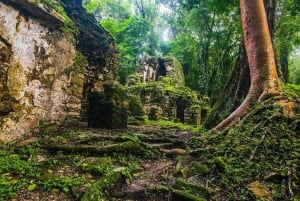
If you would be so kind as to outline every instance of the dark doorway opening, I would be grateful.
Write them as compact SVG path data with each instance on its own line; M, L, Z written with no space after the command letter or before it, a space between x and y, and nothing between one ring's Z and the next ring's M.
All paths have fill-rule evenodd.
M166 76L166 68L164 62L164 60L160 58L158 58L158 67L156 75L156 80L158 80L158 77L161 76Z
M184 111L186 106L184 101L182 99L178 99L176 103L177 108L176 109L176 118L180 120L180 122L184 123Z

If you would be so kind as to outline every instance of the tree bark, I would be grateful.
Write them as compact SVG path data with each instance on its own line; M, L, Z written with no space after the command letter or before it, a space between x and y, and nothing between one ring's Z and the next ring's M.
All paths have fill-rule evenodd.
M266 99L281 93L282 91L276 68L274 52L266 14L263 0L256 0L252 1L246 0L240 0L241 15L243 32L243 37L249 63L251 84L247 95L243 103L228 117L214 128L220 130L233 125L248 112L250 108L258 102Z
M214 105L214 112L210 114L205 124L205 127L210 128L214 127L224 118L224 114L232 113L245 99L247 95L248 91L250 87L250 76L248 60L245 48L244 42L245 41L241 40L237 60L235 66L230 79L223 91L218 97L219 101ZM276 5L276 0L264 0L265 12L266 10L268 24L270 33L273 42L274 39L275 26L275 14L277 3Z

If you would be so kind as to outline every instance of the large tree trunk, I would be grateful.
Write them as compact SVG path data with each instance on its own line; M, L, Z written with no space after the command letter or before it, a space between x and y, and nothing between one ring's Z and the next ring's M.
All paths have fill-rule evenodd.
M247 96L242 104L228 117L214 128L217 130L232 126L242 117L248 112L252 105L253 105L260 101L281 93L282 91L276 68L273 46L270 34L263 0L257 0L253 1L245 0L240 0L241 14L243 33L243 37L249 63L251 85Z
M244 42L245 41L241 40L239 49L238 56L235 66L230 79L223 91L218 97L219 101L214 105L214 112L211 113L207 120L205 124L206 127L211 128L217 125L224 118L224 114L232 113L245 99L247 95L248 91L250 87L250 76L248 60L245 48ZM273 38L275 30L275 14L277 3L276 5L276 0L264 0L265 10L267 14L267 18L270 34L273 42Z

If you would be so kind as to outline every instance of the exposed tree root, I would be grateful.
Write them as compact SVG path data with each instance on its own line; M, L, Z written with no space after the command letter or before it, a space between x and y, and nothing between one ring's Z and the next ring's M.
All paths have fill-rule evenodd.
M74 153L72 152L79 153L100 154L124 153L129 153L137 155L143 155L144 151L147 147L147 145L146 144L142 144L131 141L121 142L123 143L114 144L106 146L92 145L82 145L84 144L76 145L60 144L54 143L47 141L45 141L41 143L43 143L45 148L51 151L56 151L54 152L61 151L67 153Z
M222 130L226 128L230 128L240 121L244 116L248 114L248 112L252 109L255 104L253 103L264 102L273 101L272 105L277 105L281 107L282 108L282 112L285 116L290 117L291 117L295 116L296 104L294 101L290 100L286 97L284 95L280 94L276 93L278 94L273 94L266 96L262 99L258 101L252 100L250 98L245 100L233 113L215 127L213 130L218 131Z
M213 129L213 130L218 131L222 130L226 128L229 128L236 124L242 118L247 114L250 109L250 101L246 99L233 113L220 123L214 128Z

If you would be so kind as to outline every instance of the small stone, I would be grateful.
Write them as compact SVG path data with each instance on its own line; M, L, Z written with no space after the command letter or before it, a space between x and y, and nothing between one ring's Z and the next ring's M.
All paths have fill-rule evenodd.
M260 181L255 181L251 183L247 186L247 189L252 192L257 199L262 199L266 201L270 201L272 200L271 193L267 186L265 184L258 182Z

